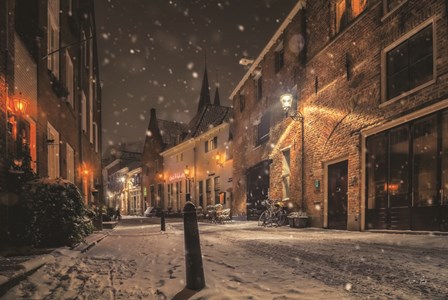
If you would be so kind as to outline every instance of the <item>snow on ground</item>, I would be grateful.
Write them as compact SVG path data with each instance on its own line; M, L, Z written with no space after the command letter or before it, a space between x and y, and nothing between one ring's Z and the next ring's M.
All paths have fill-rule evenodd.
M155 218L137 219L125 219L110 235L84 254L67 250L60 250L54 263L45 266L5 295L5 299L186 299L248 299L389 299L446 299L448 295L448 236L408 235L319 230L315 229L269 228L257 227L255 222L239 222L223 225L201 224L200 229L206 288L197 293L184 290L185 282L183 223L168 223L166 232L162 234Z

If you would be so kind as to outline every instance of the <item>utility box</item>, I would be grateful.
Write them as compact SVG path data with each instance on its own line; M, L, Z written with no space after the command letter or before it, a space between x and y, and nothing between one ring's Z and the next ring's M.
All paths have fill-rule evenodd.
M360 225L361 217L359 213L354 213L356 214L349 214L348 217L348 224L347 229L350 231L360 231L361 227Z

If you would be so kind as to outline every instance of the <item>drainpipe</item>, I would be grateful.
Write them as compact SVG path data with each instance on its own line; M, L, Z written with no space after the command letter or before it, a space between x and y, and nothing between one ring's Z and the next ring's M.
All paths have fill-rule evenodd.
M304 117L302 116L301 120L300 118L301 124L301 181L302 185L301 192L301 207L302 211L305 211L304 207L305 203L304 196L305 198L305 173L304 168L305 164L304 147L304 139L305 141L304 134Z

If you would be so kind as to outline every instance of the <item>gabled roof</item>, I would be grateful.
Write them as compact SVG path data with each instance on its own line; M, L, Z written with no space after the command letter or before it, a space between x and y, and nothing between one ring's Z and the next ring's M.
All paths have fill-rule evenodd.
M179 123L177 122L159 119L157 119L160 131L165 148L169 148L177 144L182 138L186 130L187 126L186 124Z
M221 124L224 122L230 122L230 119L234 113L230 107L219 106L215 106L210 104L201 109L196 115L190 122L187 129L187 134L184 140L196 137L208 131L208 130Z

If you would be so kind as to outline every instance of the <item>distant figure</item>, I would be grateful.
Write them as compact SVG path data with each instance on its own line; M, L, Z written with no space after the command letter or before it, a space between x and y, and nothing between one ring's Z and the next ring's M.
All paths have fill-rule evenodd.
M118 207L115 212L114 220L121 220L121 217L120 210Z

